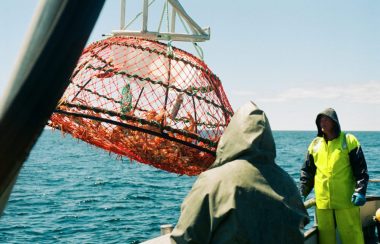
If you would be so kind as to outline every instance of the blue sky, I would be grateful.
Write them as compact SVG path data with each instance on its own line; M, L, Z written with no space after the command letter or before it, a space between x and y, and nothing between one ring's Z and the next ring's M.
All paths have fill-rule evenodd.
M205 54L205 62L221 80L234 110L251 99L267 113L273 130L316 130L314 122L317 113L328 107L336 108L343 130L380 130L380 1L336 0L332 1L322 0L290 0L286 1L262 0L229 1L181 0L182 4L192 18L201 26L211 28L211 40L200 44ZM9 78L37 4L35 0L10 0L2 2L0 10L0 26L2 33L0 40L0 91L2 92ZM107 0L89 41L90 42L105 38L101 36L119 28L119 0ZM162 0L156 0L150 21L157 25L162 6ZM135 0L128 1L127 21L138 14L136 4L141 2ZM191 46L173 43L189 52L195 52Z

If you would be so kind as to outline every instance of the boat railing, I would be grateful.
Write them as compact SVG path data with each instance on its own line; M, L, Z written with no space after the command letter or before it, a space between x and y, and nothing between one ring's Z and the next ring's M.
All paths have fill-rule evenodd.
M311 199L306 200L304 203L305 208L308 209L316 205L316 201L315 198L311 198ZM372 183L380 183L380 179L371 179L367 182Z
M311 198L311 199L306 200L304 203L305 208L308 209L316 205L316 201L315 198Z
M375 213L380 210L380 196L367 196L367 203L361 207L361 218L363 226L363 232L365 237L366 243L380 243L380 237L378 236L380 232L380 222L376 216L379 214ZM305 229L305 244L312 244L317 243L317 237L318 233L316 219L314 220L311 227ZM304 205L306 209L309 209L316 206L316 201L314 197L305 201ZM380 179L371 179L368 183L380 183ZM375 234L375 227L377 230L377 234Z
M367 201L371 202L368 213L364 213L367 215L365 223L366 229L364 229L366 235L371 237L373 241L374 236L373 231L375 227L375 223L372 219L375 212L379 207L380 200L380 196L375 197L371 196L367 197ZM161 225L160 228L161 236L154 239L149 240L142 243L149 244L164 243L164 240L168 242L169 234L173 229L173 225L168 224L166 225ZM314 221L314 226L311 227L305 230L304 237L305 235L305 244L311 244L318 243L317 238L318 232L315 220ZM309 209L316 206L316 201L314 197L305 201L304 205L306 209ZM372 179L368 181L371 183L380 183L380 179ZM372 222L369 224L367 223ZM342 242L337 242L340 243Z

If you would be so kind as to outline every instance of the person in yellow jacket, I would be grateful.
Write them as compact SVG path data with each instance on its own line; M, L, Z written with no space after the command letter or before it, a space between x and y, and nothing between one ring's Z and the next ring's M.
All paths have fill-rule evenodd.
M216 153L216 159L211 168L201 174L196 181L181 207L181 214L177 224L170 236L172 243L186 244L191 243L205 244L210 243L222 244L227 243L298 244L304 243L302 228L309 218L294 180L282 169L275 163L276 151L275 144L269 122L264 112L251 102L241 107L234 115L219 142Z
M343 244L355 244L364 243L360 217L359 206L364 205L367 186L369 178L368 174L366 161L360 144L356 137L351 134L342 132L336 111L332 108L328 108L317 115L316 122L318 132L317 136L308 147L306 159L301 169L300 184L300 193L305 199L314 187L316 202L316 216L319 233L319 242L324 244L335 243L335 239L336 227L338 230L339 236Z

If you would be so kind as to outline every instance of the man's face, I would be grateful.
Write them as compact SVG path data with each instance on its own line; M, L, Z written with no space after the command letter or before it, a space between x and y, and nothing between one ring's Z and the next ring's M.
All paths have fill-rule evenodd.
M334 128L334 124L333 120L326 116L322 115L319 122L320 124L321 130L324 132L332 132Z

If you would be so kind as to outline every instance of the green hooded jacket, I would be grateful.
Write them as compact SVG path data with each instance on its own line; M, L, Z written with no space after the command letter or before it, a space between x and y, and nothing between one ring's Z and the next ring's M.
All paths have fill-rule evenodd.
M290 176L275 163L276 150L274 141L269 123L264 112L251 102L246 104L236 112L221 138L217 150L217 157L210 169L202 173L196 181L181 207L181 215L177 224L171 235L172 243L290 243L295 244L304 242L302 227L309 221L308 216L294 181Z

